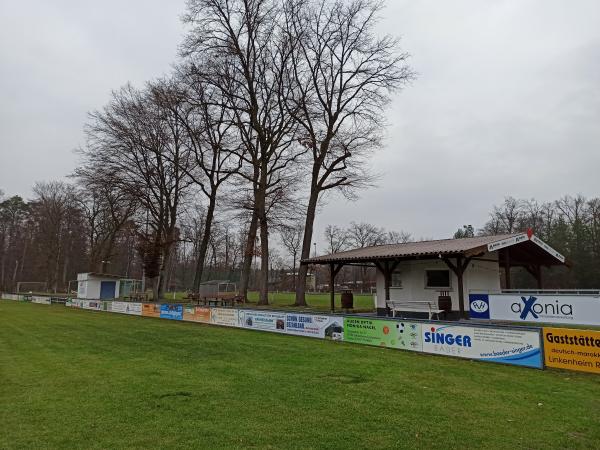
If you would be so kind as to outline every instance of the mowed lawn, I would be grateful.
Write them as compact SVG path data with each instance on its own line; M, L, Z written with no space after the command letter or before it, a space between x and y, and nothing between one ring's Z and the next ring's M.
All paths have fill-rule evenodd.
M600 376L567 372L534 370L327 341L203 325L0 300L0 448L368 448L598 448L600 441Z
M291 292L269 292L269 307L276 308L298 308L293 306L295 299L295 293ZM330 309L330 294L326 293L306 293L307 309L329 311ZM358 311L371 311L375 309L374 304L373 294L354 294L354 309ZM165 293L165 301L172 302L186 302L187 293L183 292L176 292L173 299L173 293ZM249 307L254 307L259 298L258 292L251 290L248 294ZM335 294L335 309L341 310L341 293Z

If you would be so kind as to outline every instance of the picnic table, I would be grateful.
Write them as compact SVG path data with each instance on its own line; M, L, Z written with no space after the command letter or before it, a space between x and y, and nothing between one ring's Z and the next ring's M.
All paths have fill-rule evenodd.
M144 293L132 293L128 295L123 297L125 301L140 302L147 302L148 300L148 294Z
M197 302L198 305L213 306L233 307L237 303L243 303L243 298L234 292L227 292L225 293L214 293L210 294L202 295L198 293L188 293L184 299L187 300L191 300Z

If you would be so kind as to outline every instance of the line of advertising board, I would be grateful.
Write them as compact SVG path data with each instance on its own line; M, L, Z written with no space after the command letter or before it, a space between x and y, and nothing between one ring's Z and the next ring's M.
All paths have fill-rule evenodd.
M505 294L473 293L469 295L470 317L476 319L495 320L519 322L556 323L565 324L600 325L600 296L582 295L540 294Z
M544 365L557 368L590 372L600 374L600 331L596 331L561 328L531 328L471 325L463 323L407 321L361 316L353 317L264 310L190 306L178 304L164 304L121 302L105 302L75 299L66 304L78 308L109 311L119 313L195 322L319 338L419 352L542 369Z

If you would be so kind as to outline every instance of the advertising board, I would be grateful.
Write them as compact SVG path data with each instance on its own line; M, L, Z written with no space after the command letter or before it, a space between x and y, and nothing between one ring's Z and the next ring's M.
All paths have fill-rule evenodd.
M125 314L136 315L142 315L142 305L141 303L113 301L110 311L112 312Z
M582 295L536 294L469 294L470 318L523 322L556 323L569 324L600 325L600 296Z
M77 300L77 307L81 308L82 309L95 310L99 310L98 311L103 309L103 302L102 302L98 300Z
M183 320L183 305L179 304L160 304L160 318L168 319L173 320Z
M539 330L515 329L517 328L476 327L460 325L425 323L422 326L422 348L423 352L471 359L484 361L510 364L543 369L541 346Z
M211 323L211 308L206 307L190 306L185 306L183 313L183 321L190 321L206 323Z
M36 296L32 296L31 298L31 302L34 303L39 304L50 305L51 303L51 299L50 297Z
M544 355L546 366L551 367L571 370L588 372L600 374L600 331L560 328L543 327L544 347Z
M217 325L233 327L239 327L238 318L238 309L218 308L211 308L211 323Z
M292 313L286 313L286 333L290 334L328 339L343 340L343 317Z
M344 341L362 344L402 349L416 351L421 351L422 347L421 336L421 324L414 322L364 318L354 318L344 317Z
M276 332L280 332L282 333L286 331L286 313L283 312L269 311L239 310L239 318L238 322L241 327L245 328Z
M142 316L149 317L160 317L160 306L162 305L151 303L146 303L142 304Z

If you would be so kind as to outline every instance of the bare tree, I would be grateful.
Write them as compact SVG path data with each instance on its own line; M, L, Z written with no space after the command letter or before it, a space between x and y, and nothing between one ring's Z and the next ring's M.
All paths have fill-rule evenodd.
M97 176L102 177L126 195L136 200L143 210L138 219L146 223L140 226L140 251L143 257L145 276L154 280L153 288L155 300L163 297L166 274L172 247L178 238L177 221L181 200L192 183L187 175L188 155L185 150L187 135L173 112L173 108L183 108L180 99L172 99L178 103L166 107L162 98L158 98L152 90L139 91L128 85L113 94L111 102L102 110L90 115L90 122L86 129L89 145L83 152L84 165L98 172Z
M377 37L374 29L381 10L381 2L369 0L327 0L323 1L310 0L299 2L288 2L286 10L286 26L291 39L296 39L299 51L293 53L293 72L290 76L297 80L291 111L299 125L299 140L309 151L311 158L310 189L306 213L301 259L309 258L318 201L325 192L336 189L351 197L356 189L369 185L371 178L368 172L368 157L379 146L384 123L382 113L391 93L412 78L413 74L405 63L409 55L398 51L398 41L390 36ZM305 265L300 268L295 305L306 306L304 281L309 267Z
M328 245L328 253L336 253L345 250L347 246L349 239L348 234L346 230L340 227L333 225L328 225L325 230L324 234Z
M193 65L179 66L177 79L172 81L164 81L152 84L152 91L165 107L169 108L187 135L186 142L190 156L184 159L183 169L205 197L207 204L203 230L197 257L193 288L197 292L203 276L206 254L208 249L218 196L221 186L231 177L239 172L244 154L230 116L230 111L220 89L206 83Z
M348 239L352 248L362 248L372 246L386 244L387 235L384 228L379 228L371 224L363 222L359 223L355 222L351 222L351 225L348 229Z
M282 227L280 230L280 238L284 247L292 257L292 263L293 285L295 291L296 286L296 266L302 242L303 231L302 224L296 223L291 225Z
M247 168L239 173L252 185L252 215L248 235L243 274L240 291L245 295L253 247L258 227L260 227L261 278L259 288L259 304L268 304L269 243L268 236L269 219L268 215L269 203L279 197L287 170L301 153L294 139L294 128L296 124L287 106L293 82L288 77L291 54L295 48L289 37L279 25L282 14L280 2L273 0L190 0L185 21L193 27L183 46L183 53L196 59L204 75L205 82L214 84L227 99L245 147L243 158Z
M401 231L387 231L386 242L388 244L398 244L410 242L412 241L412 234L401 230Z
M83 167L77 168L76 173L79 186L77 198L81 210L86 222L89 250L89 270L106 272L108 263L112 260L115 253L115 245L120 232L133 217L137 207L137 202L135 198L118 189L106 179L98 175L94 167Z

